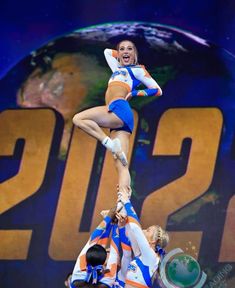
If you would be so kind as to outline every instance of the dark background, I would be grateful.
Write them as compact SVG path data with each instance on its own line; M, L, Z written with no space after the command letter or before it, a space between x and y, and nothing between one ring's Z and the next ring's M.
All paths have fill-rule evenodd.
M63 1L59 0L55 1L21 1L6 0L1 1L0 14L0 78L13 66L33 50L38 48L50 40L79 28L108 22L123 21L145 21L163 24L177 27L189 31L194 34L213 42L235 54L235 2L232 0L201 0L197 1L179 0L143 1L135 0L103 1L105 0L93 1L89 0L85 1Z
M199 0L195 1L183 0L145 1L132 0L106 1L101 0L93 1L48 1L43 0L39 2L3 0L0 6L0 74L0 90L1 110L16 108L16 113L21 110L16 106L15 95L22 80L20 70L16 70L4 77L12 68L31 52L47 44L52 40L68 34L77 29L104 23L135 21L152 22L179 28L215 44L223 49L214 50L214 44L209 52L217 51L216 58L227 69L225 74L224 69L218 70L211 66L203 73L193 75L186 73L181 78L171 81L164 91L166 96L150 108L146 109L145 113L139 115L148 119L150 123L156 124L161 115L169 108L185 107L190 108L216 107L222 111L224 119L222 135L213 185L209 190L209 199L199 213L192 216L187 225L177 228L188 231L195 225L195 231L204 231L202 247L199 257L201 266L208 274L209 284L222 271L227 263L220 263L218 258L225 221L228 210L228 204L234 193L234 161L235 157L234 114L234 90L234 58L227 55L235 53L235 1ZM57 154L63 127L61 115L57 115L57 133L54 137L53 147L46 176L40 191L30 199L1 216L1 228L9 229L16 226L25 229L22 223L34 231L32 243L29 250L27 261L0 261L0 288L15 287L16 283L20 283L20 287L52 287L52 283L57 287L63 287L64 276L73 268L74 261L53 261L48 255L48 244L61 185L65 162L58 164ZM16 159L0 159L4 169L0 169L1 175L6 171L6 162L12 170L8 172L13 174L18 172L15 167L19 165L23 146L19 143L16 153ZM145 178L139 177L136 187L145 186L144 178L147 182L151 175ZM154 172L154 161L147 161L144 157L145 164L149 167L148 171ZM136 157L133 166L139 167L139 150L135 149ZM171 175L174 165L170 171L162 172L163 178ZM157 127L151 127L151 141ZM205 54L200 63L205 64L208 54ZM234 279L234 267L228 275ZM185 144L185 159L189 147ZM228 282L227 287L235 287L232 282ZM162 171L162 163L160 158L159 171ZM44 213L40 212L41 207L46 207ZM221 53L224 48L229 52ZM214 194L219 198L211 199ZM195 64L190 57L190 63ZM9 178L7 174L3 181ZM33 213L28 217L27 212ZM96 186L100 183L91 183ZM40 207L33 210L32 207ZM234 236L230 236L231 242ZM195 218L197 225L194 224Z

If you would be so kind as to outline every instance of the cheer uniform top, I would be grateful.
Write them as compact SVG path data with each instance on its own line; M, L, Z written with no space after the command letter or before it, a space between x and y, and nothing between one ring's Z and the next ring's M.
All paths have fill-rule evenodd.
M131 92L132 97L141 96L161 96L162 92L161 89L155 80L152 78L143 65L133 65L121 66L117 59L117 50L105 49L104 52L105 57L108 64L113 73L108 83L108 87L116 85L121 86L126 88L128 92ZM133 114L128 102L124 99L119 99L111 102L109 106L109 111L114 113L123 121L124 125L121 129L127 131L131 133L133 131L134 123ZM141 83L145 85L148 89L138 90L134 89Z
M142 288L151 287L151 279L154 273L157 269L160 261L160 257L156 255L156 254L150 246L142 230L137 216L131 203L129 201L124 204L127 213L128 223L126 224L126 228L128 232L128 236L132 245L132 239L136 239L134 245L137 243L139 250L140 254L137 256L134 250L135 257L130 263L128 267L125 279L125 283L135 287Z
M155 80L152 78L143 65L136 65L120 66L120 64L116 58L117 56L117 50L105 49L104 54L107 62L113 73L108 83L108 86L119 85L125 87L127 91L131 93L133 97L138 96L160 96L162 93L161 89ZM148 89L138 90L134 89L141 83L145 85Z
M104 219L91 235L88 241L80 253L78 257L72 274L71 283L71 287L73 287L73 282L78 280L79 281L85 281L88 275L86 257L86 253L89 248L95 244L101 244L104 248L107 244L110 232L112 231L111 237L110 248L110 252L106 267L110 271L104 274L99 280L98 278L98 283L104 284L108 287L112 287L113 284L116 278L117 269L117 265L119 257L119 234L118 230L117 225L112 225L111 222L112 219L107 215Z

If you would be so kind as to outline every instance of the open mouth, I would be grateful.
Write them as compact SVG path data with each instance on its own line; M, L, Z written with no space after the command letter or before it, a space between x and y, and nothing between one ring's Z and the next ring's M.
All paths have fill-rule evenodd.
M130 59L130 56L128 55L124 55L123 58L124 63L128 63Z

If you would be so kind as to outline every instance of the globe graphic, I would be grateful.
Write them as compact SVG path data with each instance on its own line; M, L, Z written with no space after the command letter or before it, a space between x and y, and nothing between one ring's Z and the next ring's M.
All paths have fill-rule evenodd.
M167 101L158 100L153 97L147 97L143 99L131 99L131 106L139 113L140 121L139 144L148 143L151 129L157 129L151 125L153 118L157 119L161 113L170 107L199 106L211 106L218 102L221 96L220 92L229 84L230 78L225 79L231 72L231 68L234 64L234 58L223 50L192 34L176 28L152 23L115 23L99 25L78 30L57 39L34 51L27 57L19 63L1 80L0 87L4 89L6 96L0 99L1 109L20 107L25 108L50 107L56 110L62 115L65 122L65 126L61 149L61 153L66 152L72 125L72 116L77 112L87 108L104 104L104 96L108 80L111 75L111 71L104 58L103 52L105 48L114 48L120 40L129 39L135 43L139 51L139 63L144 64L150 73L157 81L162 88L164 93L162 98L167 97ZM145 154L142 146L136 150L141 159L145 160ZM223 106L232 97L228 89L228 94L223 100ZM235 104L230 104L231 111ZM228 116L234 118L234 113ZM149 149L146 144L144 148Z
M159 119L164 112L171 108L198 107L216 107L226 116L223 120L226 128L223 132L223 140L220 144L220 154L217 161L223 161L223 167L228 170L227 178L228 190L235 185L231 163L221 155L228 155L234 132L234 128L232 124L235 120L235 102L233 90L235 74L235 63L234 56L213 44L190 33L177 28L153 23L120 23L104 24L80 29L53 41L34 51L27 57L17 64L0 82L0 88L4 93L4 97L0 97L0 106L2 110L12 108L31 108L46 107L53 108L63 117L64 125L62 141L60 149L60 158L65 160L72 129L72 118L75 113L94 106L104 105L104 97L111 71L106 62L103 53L105 48L114 48L119 41L129 39L135 43L139 52L139 63L144 65L163 90L163 96L158 99L154 97L136 97L130 101L130 105L138 114L138 126L131 166L132 174L132 180L136 187L144 187L141 192L133 191L136 195L141 194L135 204L138 211L142 204L140 200L145 198L152 190L156 189L155 176L155 169L149 169L155 160L151 159L153 138L156 132ZM154 163L156 170L160 169L158 176L158 188L184 172L186 160L182 159L182 167L179 163L178 159ZM148 177L144 176L148 170Z
M167 264L166 271L166 276L169 282L181 288L193 287L198 282L201 272L201 271L200 267L198 263L192 256L185 254L181 254L176 256Z
M141 210L145 198L155 191L181 177L186 171L191 146L183 140L180 155L153 156L153 146L160 117L169 109L216 107L223 114L223 126L213 178L207 191L201 191L200 201L196 203L196 198L181 209L170 213L167 225L174 231L202 231L203 239L200 250L205 266L212 267L217 272L220 268L220 263L215 263L214 254L217 256L225 220L225 213L215 217L208 217L216 211L225 211L230 199L234 193L235 181L231 147L234 140L235 106L235 58L229 52L189 32L177 28L155 23L128 22L102 24L77 30L53 40L32 52L12 68L0 81L0 112L9 109L21 109L52 108L57 117L56 136L52 145L57 149L48 162L54 174L42 188L42 193L36 193L35 210L41 210L42 200L50 204L50 208L46 209L44 218L39 220L41 227L38 246L44 249L42 255L47 255L52 223L48 224L48 219L53 219L66 164L66 158L68 154L71 136L73 132L72 118L74 114L87 108L104 105L104 97L108 81L112 73L105 60L103 52L105 48L114 48L119 41L129 39L135 43L139 52L139 63L144 65L153 78L158 82L164 93L159 99L155 97L137 97L129 102L138 115L138 120L129 169L133 185L132 203L138 215ZM58 265L48 257L44 259L41 255L35 261L35 268L26 260L23 265L37 279L45 279L49 286L60 286L64 271L71 271L71 262L66 261ZM196 282L200 274L200 268L197 262L188 256L178 256L168 266L168 278L184 285ZM95 168L90 198L95 203L105 152L98 149ZM15 168L8 171L3 158L2 166L7 175L0 176L2 182L17 173ZM28 218L27 225L34 227L35 219L27 217L27 208L21 215ZM89 220L80 227L81 231L89 231ZM19 268L14 262L9 270L9 275ZM27 280L22 275L20 281L22 288ZM11 160L18 165L21 155ZM93 211L87 209L88 219L92 218ZM18 223L18 217L14 215L9 219ZM43 272L50 270L49 276ZM12 278L11 286L16 286ZM213 221L216 217L216 226Z

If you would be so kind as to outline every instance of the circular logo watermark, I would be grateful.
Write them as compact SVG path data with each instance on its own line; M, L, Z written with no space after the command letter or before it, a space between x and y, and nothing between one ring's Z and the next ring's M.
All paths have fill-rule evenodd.
M167 253L162 262L160 268L160 274L163 285L167 288L201 288L205 282L207 277L205 273L201 269L199 264L196 259L189 255L184 253L184 251L178 248Z

